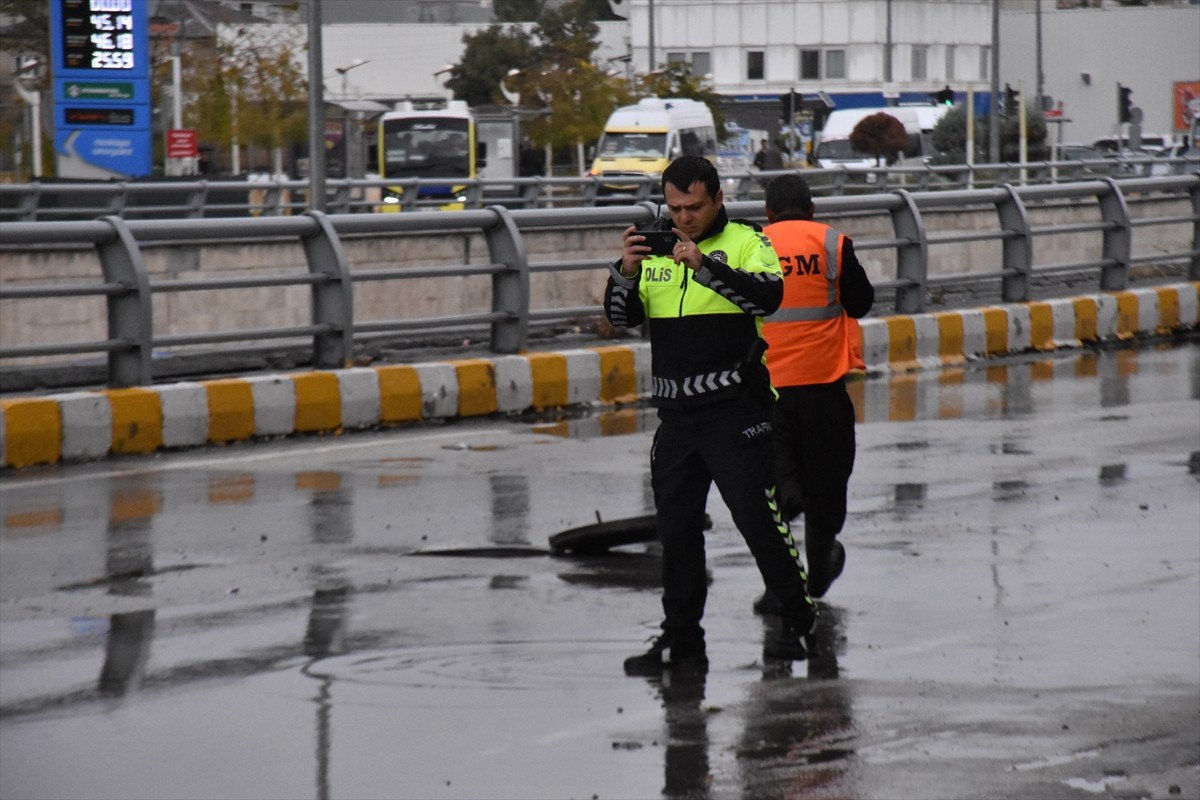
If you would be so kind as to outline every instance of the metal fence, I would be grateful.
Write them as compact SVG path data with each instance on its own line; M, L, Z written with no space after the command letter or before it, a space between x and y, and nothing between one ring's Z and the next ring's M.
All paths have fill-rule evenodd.
M659 213L655 202L601 208L511 210L501 206L452 213L425 211L399 214L326 214L320 212L244 219L126 220L115 215L77 222L13 222L0 226L0 253L67 245L94 247L98 259L101 282L0 285L0 300L11 303L69 297L103 297L107 305L108 337L98 341L0 346L0 359L13 360L100 353L107 354L107 383L113 387L145 385L155 381L153 353L177 347L251 341L311 338L311 363L318 368L341 368L354 358L356 336L474 328L490 331L490 349L497 353L516 353L527 347L530 326L603 313L600 305L530 308L530 278L532 274L605 269L615 256L618 232L628 225L650 223ZM1127 288L1131 268L1142 263L1173 264L1200 281L1200 174L1187 175L915 193L903 189L868 195L817 198L817 219L835 215L872 215L889 220L892 235L878 238L855 237L856 251L889 250L895 254L895 276L875 286L893 292L895 313L918 313L926 307L931 287L943 283L997 282L1004 302L1028 301L1034 276L1074 273L1095 276L1101 291ZM169 293L242 289L268 286L308 286L311 292L311 315L304 325L168 335L154 333L154 298ZM249 242L280 236L302 245L308 272L194 280L149 280L142 248L193 244L204 241ZM491 309L485 313L356 322L353 293L374 282L449 278L487 275L491 282ZM458 232L483 236L489 263L379 269L353 269L344 252L343 239L356 235L393 236ZM533 230L571 226L613 230L614 252L605 258L530 260L524 242ZM978 241L1000 242L1002 258L993 268L950 278L929 275L929 249ZM1059 263L1034 263L1034 238L1078 233L1100 239L1100 258ZM1094 206L1099 212L1095 220L1041 227L1031 224L1030 211L1048 204ZM1190 246L1168 253L1150 236L1151 246L1134 250L1134 231L1175 225ZM981 230L976 222L955 230L927 231L926 218L936 214L955 220L972 208L995 220L995 227ZM1130 204L1165 197L1191 212L1131 217ZM762 220L762 202L729 203L730 216Z
M213 180L82 182L47 182L0 184L0 222L84 220L111 215L126 219L201 218L298 215L309 209L307 180L235 180ZM838 168L801 170L817 197L873 194L898 188L915 192L960 190L1005 185L1050 185L1108 177L1123 179L1200 171L1200 157L1111 157L1106 159L972 165ZM542 177L483 180L476 179L457 181L455 203L469 210L498 205L513 209L586 207L662 200L659 180L651 177L622 176L621 184L634 186L631 192L613 194L599 177ZM446 185L446 179L371 179L327 179L326 211L332 214L432 210L448 201L420 195L422 187ZM728 200L761 199L763 183L782 172L725 173L722 180Z

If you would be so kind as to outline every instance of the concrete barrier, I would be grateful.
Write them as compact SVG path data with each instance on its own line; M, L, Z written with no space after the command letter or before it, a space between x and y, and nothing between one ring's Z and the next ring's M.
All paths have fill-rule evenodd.
M633 342L545 353L221 379L142 388L79 392L0 400L0 449L5 469L83 460L306 433L331 433L444 418L507 414L583 405L608 406L634 402L650 394L650 343ZM1200 281L1089 296L906 316L861 320L863 352L868 371L902 371L951 365L1014 353L1078 347L1087 342L1121 340L1193 329L1200 323Z

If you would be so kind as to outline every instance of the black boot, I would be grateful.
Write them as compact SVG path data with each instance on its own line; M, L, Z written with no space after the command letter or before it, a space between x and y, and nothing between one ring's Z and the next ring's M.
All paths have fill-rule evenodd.
M820 598L826 594L832 584L842 572L845 565L846 555L844 547L840 542L833 540L825 553L821 554L808 553L810 569L808 579L808 589L811 597Z
M808 652L803 640L814 628L817 616L817 609L810 597L806 595L797 609L789 611L782 616L782 624L779 637L764 644L763 656L765 660L773 660L790 661L807 659Z
M636 676L659 676L665 669L707 672L708 663L703 640L686 640L666 632L653 640L650 648L644 653L627 658L624 662L624 670L627 675Z

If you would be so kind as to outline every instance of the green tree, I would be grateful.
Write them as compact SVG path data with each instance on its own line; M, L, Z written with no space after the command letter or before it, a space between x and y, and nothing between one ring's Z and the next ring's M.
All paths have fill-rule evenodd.
M931 144L935 152L931 160L932 164L961 164L966 162L966 124L967 120L965 106L959 105L947 111L935 126L931 134ZM980 122L976 120L975 129L978 134Z
M545 0L493 0L493 12L497 21L502 22L532 22L537 20L541 15L545 6Z
M0 0L0 18L6 18L10 21L6 28L4 42L4 50L15 55L38 56L48 63L49 57L50 27L50 4L44 0Z
M665 69L639 76L637 80L640 96L688 98L703 102L708 106L713 115L718 138L724 141L728 136L723 112L719 102L720 96L704 84L703 77L693 74L690 63L676 61L670 63Z
M504 102L499 87L511 69L528 70L535 63L533 40L521 27L493 25L476 33L463 35L464 50L461 60L453 67L446 85L457 99L464 100L472 107Z
M526 128L535 143L558 148L591 144L598 138L612 109L631 99L624 80L607 74L592 60L598 46L594 4L585 0L572 0L558 9L546 9L533 29L536 48L533 67L518 77L523 97L536 97L541 106L550 111L550 115L534 118Z
M271 26L248 26L237 31L232 38L218 42L211 52L193 54L190 72L194 81L185 113L197 129L201 140L222 148L229 147L235 138L241 145L250 147L251 168L263 167L268 154L256 154L255 149L284 152L307 140L307 84L304 67L295 56L304 48L303 30L297 27Z
M903 125L897 118L885 112L878 112L861 119L851 133L849 139L852 147L860 152L875 156L878 165L882 164L884 158L893 159L896 154L905 150L907 143L907 134Z
M50 37L50 4L44 0L0 0L0 18L8 18L2 49L7 55L38 59L42 63L35 80L32 72L21 79L27 89L44 92L49 87L50 67L49 47ZM25 133L25 104L19 100L0 108L0 140L6 143L15 141L20 133L23 170L30 170L33 151L32 143ZM54 175L55 159L50 126L50 97L43 94L42 175ZM2 161L7 166L10 162L6 154Z
M931 141L936 153L932 161L936 164L961 164L966 162L966 112L964 107L958 106L946 113L934 128ZM1043 113L1031 109L1026 109L1026 148L1028 161L1046 160L1049 156L1049 148L1046 142L1048 130ZM1018 162L1020 158L1020 127L1018 118L1014 115L1001 120L1000 127L1000 159L1006 162ZM987 116L980 116L975 121L974 127L975 147L975 163L986 162L989 150L989 125Z
M524 130L536 145L563 148L595 142L613 108L630 100L629 88L622 79L608 75L594 60L599 29L595 23L600 5L592 0L573 0L557 8L543 7L535 25L528 33L517 25L493 25L463 39L465 48L460 62L453 66L447 85L456 98L475 106L504 102L499 88L501 82L521 96L521 106L547 112L529 119ZM517 3L497 4L497 15L514 16ZM508 77L514 69L518 74Z

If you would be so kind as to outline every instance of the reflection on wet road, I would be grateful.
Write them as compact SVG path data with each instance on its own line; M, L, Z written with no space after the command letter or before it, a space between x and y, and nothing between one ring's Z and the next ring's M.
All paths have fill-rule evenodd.
M826 603L807 663L763 663L760 649L776 620L751 616L758 575L715 492L707 553L713 582L706 621L713 667L706 676L625 677L619 662L653 633L658 617L658 553L653 545L629 546L607 555L551 557L546 538L562 529L653 511L646 459L655 417L635 407L555 421L452 424L333 439L297 440L5 474L0 497L0 797L861 797L1062 796L1091 787L1132 796L1200 795L1194 733L1200 722L1200 346L1194 343L875 377L851 384L861 424L846 538L850 566Z

